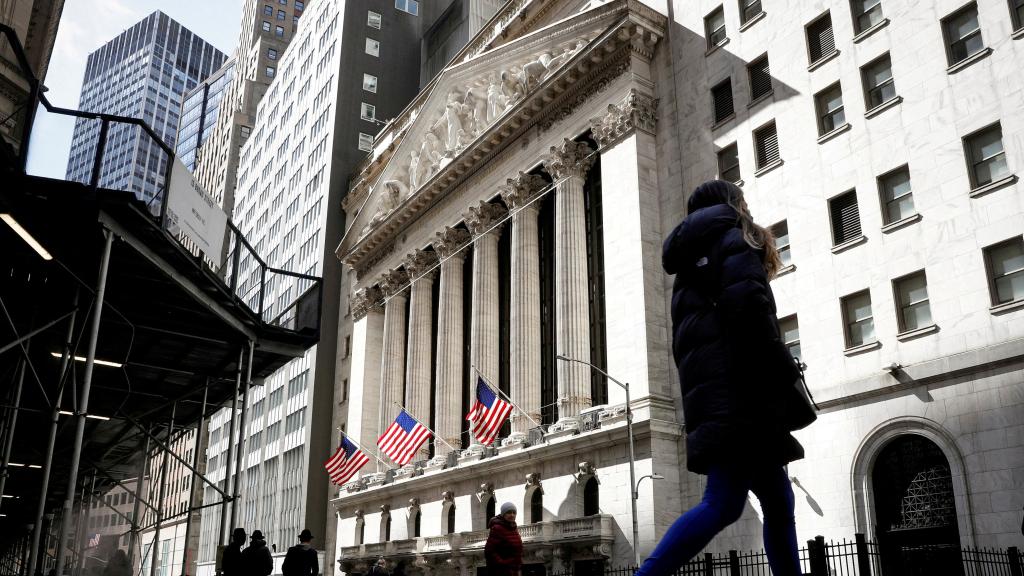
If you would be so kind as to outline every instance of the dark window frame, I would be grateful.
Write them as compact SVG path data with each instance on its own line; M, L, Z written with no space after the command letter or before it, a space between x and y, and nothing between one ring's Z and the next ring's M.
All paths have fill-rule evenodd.
M949 66L953 66L985 51L986 47L981 30L977 2L971 1L941 19L941 27ZM953 20L963 15L973 9L977 27L971 32L954 40L951 35L950 24ZM976 36L981 39L981 46L976 52L966 53L966 41ZM964 46L964 53L961 57L957 55L957 48L960 44Z
M874 303L871 297L870 288L848 294L840 298L841 309L843 325L844 341L847 349L871 344L877 342L878 340L874 325ZM849 313L849 308L848 303L853 299L865 295L867 296L869 306L871 311L869 317L863 320L851 320ZM858 343L854 343L851 338L852 334L851 327L855 324L865 323L870 322L872 326L873 339L869 341L862 341Z
M711 87L710 91L713 121L713 125L717 125L726 121L735 116L735 105L731 80L731 76L724 79Z
M783 254L787 254L789 259L788 263L783 261L781 266L787 267L792 265L792 257L790 233L788 229L788 219L784 219L769 227L776 243L776 248L780 258L780 260L783 260ZM778 243L778 239L782 236L778 232L781 227L785 227L786 244L782 246Z
M726 23L724 11L724 5L720 5L704 16L704 27L706 42L706 47L709 52L719 46L723 45L728 39ZM713 18L720 14L721 16L721 25L713 29L711 27ZM718 40L714 40L715 35L720 33L722 35Z
M972 189L981 188L1001 179L1012 173L1006 155L1006 149L1000 121L996 121L965 135L962 140L965 161L967 165L970 184ZM978 162L974 161L975 140L992 130L998 130L1001 150L998 154L985 158ZM990 163L1001 156L1006 167L1006 173L996 178L993 178L986 182L982 182L978 180L977 170L979 166Z
M877 188L879 195L879 200L884 225L892 224L913 216L917 214L916 206L913 206L914 197L913 196L913 186L908 164L903 164L876 177ZM903 194L898 197L889 198L886 185L887 181L899 174L905 172L907 176L907 182L910 183L909 192ZM911 196L910 200L913 207L913 213L899 218L892 218L889 207L906 196Z
M781 148L778 136L778 132L776 120L772 119L754 130L752 134L754 143L755 170L760 170L781 161ZM774 132L775 142L775 157L770 159L762 156L759 143L761 135L765 134L769 129Z
M718 165L718 173L719 179L726 181L730 181L734 183L742 180L742 176L738 154L738 143L734 142L720 149L716 154ZM728 152L731 148L734 151L735 163L723 167L722 156ZM736 178L732 179L728 177L727 173L733 170L736 172Z
M1011 16L1012 30L1016 32L1024 30L1024 0L1008 0Z
M916 271L906 274L892 280L893 300L896 310L898 332L901 334L915 330L922 329L934 324L934 319L931 315L929 285L925 268ZM923 276L926 295L924 299L914 302L907 302L901 289L907 282L918 278ZM905 312L912 308L918 307L922 304L928 308L929 324L912 328L908 328L905 315Z
M806 25L804 31L809 65L813 65L818 62L823 61L837 51L834 34L834 27L831 18L830 10L826 10ZM831 49L827 49L826 45L820 42L826 29L830 32ZM812 36L812 32L816 32L815 27L826 20L828 21L828 26L820 31L822 34L816 34ZM815 56L815 46L819 53ZM817 40L813 39L817 36Z
M799 321L797 313L793 313L778 320L780 337L784 345L793 358L802 362L802 354L801 341L799 331ZM787 341L784 334L783 325L790 321L794 321L797 334L796 339ZM793 354L793 348L798 348L798 354Z
M883 7L882 9L883 0L872 0L876 3L866 10L858 12L858 6L863 6L862 0L850 0L851 11L853 23L854 33L859 34L879 24L885 17ZM866 23L861 21L877 9L878 15L878 20L872 24L870 20Z
M899 97L896 91L894 75L892 71L892 64L890 52L886 52L861 67L861 77L864 94L866 109L870 110L887 103ZM888 62L889 79L875 86L870 86L868 78L869 72L884 61ZM893 93L891 97L875 102L874 96L876 92L882 92L886 86L891 86Z
M829 199L828 201L828 208L830 223L830 228L832 233L833 247L840 246L844 244L855 240L863 236L863 228L859 212L859 198L858 200L856 189L850 189ZM856 209L857 221L857 229L855 235L852 229L847 231L841 219L838 223L836 219L837 213L836 203L851 196L854 201L853 205ZM841 215L842 208L840 206L839 210Z
M841 81L838 81L817 92L814 96L816 114L819 136L823 136L841 128L847 124ZM839 101L839 106L831 110L824 110L824 102L825 97L830 95L834 91L838 91ZM836 117L842 115L842 121L837 123Z
M764 12L761 2L761 0L738 0L740 19L741 25L744 25L752 20Z
M1002 278L1019 274L1024 274L1024 269L1011 271L1009 274L1003 274L997 278L994 273L992 254L995 250L1016 244L1024 253L1024 236L1019 235L985 247L983 249L983 254L989 288L990 298L992 306L999 306L1024 301L1020 298L1016 299L1004 300L1000 298L998 291L997 281Z
M747 65L748 82L751 102L764 98L772 94L774 90L770 69L770 63L767 52L766 52ZM760 92L755 92L755 88L764 81L759 77L763 73L767 80L767 90ZM764 67L759 66L764 61Z

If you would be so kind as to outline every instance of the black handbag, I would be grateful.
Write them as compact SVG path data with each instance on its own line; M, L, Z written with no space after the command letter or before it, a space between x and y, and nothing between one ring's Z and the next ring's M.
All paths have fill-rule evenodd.
M784 415L786 427L789 431L799 430L807 427L817 419L817 413L820 409L814 400L807 386L804 374L803 365L798 358L793 358L799 372L799 376L787 390L784 407Z

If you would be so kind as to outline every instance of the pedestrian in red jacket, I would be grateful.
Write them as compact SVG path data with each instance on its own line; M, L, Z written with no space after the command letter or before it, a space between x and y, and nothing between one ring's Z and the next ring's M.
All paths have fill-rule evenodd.
M517 512L515 505L509 501L501 506L499 515L491 519L488 523L489 533L485 548L485 556L488 576L518 576L522 565L523 546L515 520Z

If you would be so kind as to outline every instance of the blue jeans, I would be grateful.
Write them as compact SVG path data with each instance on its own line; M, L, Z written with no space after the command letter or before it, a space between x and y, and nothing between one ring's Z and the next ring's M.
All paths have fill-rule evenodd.
M801 575L796 536L794 514L794 497L789 478L782 466L753 470L719 466L711 469L702 502L675 521L653 552L642 565L636 576L668 576L701 551L722 530L739 519L744 509L748 492L752 490L760 502L764 517L763 528L764 546L772 573L776 576L796 576Z

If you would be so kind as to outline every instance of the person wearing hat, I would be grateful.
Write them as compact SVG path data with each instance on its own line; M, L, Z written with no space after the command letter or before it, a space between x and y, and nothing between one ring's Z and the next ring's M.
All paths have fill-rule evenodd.
M317 576L319 569L317 554L316 550L312 548L311 542L313 539L313 535L309 529L303 529L298 537L301 544L292 546L288 549L282 568L282 572L284 576Z
M241 565L242 547L246 543L247 534L243 528L239 527L233 530L230 542L224 549L222 556L221 570L224 576L240 576L243 574Z
M499 514L488 522L489 533L485 546L485 556L488 576L518 576L522 565L523 544L517 529L516 520L517 511L515 505L509 501L501 505Z
M241 563L242 573L246 576L269 576L273 571L273 560L262 533L260 530L254 530L250 539L250 545L241 553Z

